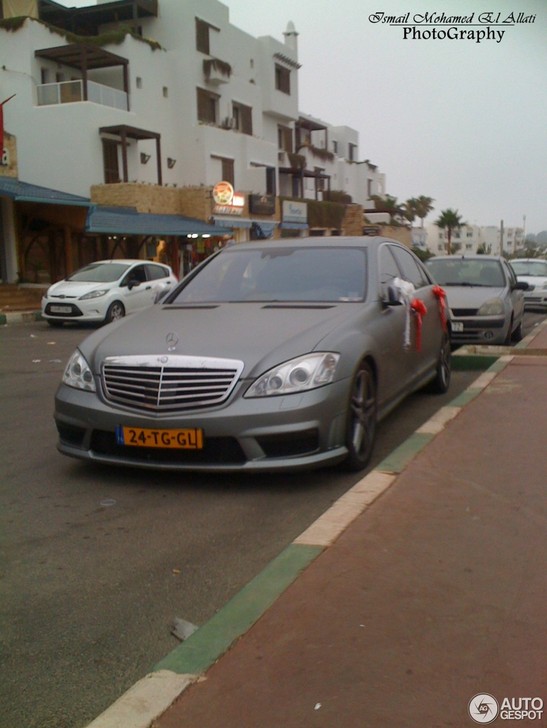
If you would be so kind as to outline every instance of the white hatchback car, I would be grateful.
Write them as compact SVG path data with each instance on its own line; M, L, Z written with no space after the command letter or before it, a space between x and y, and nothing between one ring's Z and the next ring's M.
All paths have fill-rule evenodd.
M62 280L50 286L42 299L42 316L52 326L60 326L66 322L108 323L124 316L152 305L176 283L177 279L170 267L164 264L134 259L113 259L94 262L78 270Z
M529 258L527 259L514 259L509 261L519 281L523 281L528 283L528 289L524 294L525 306L532 308L536 307L547 308L547 260Z

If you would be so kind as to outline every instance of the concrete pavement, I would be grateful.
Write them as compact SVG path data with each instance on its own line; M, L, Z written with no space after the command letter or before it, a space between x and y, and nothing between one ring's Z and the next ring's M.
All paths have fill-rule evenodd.
M547 548L547 324L542 325L518 346L509 350L461 352L460 356L490 356L492 363L462 395L444 408L347 493L206 624L202 626L88 727L93 728L328 728L469 726L486 723L547 726L544 704L547 700L546 562Z

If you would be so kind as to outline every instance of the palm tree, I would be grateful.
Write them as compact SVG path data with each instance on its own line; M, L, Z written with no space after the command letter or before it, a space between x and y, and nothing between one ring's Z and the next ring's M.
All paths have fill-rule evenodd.
M434 209L433 206L434 199L423 195L417 198L412 198L414 209L415 214L421 221L421 228L425 227L424 226L424 218Z
M452 252L452 247L451 243L452 239L452 232L458 229L465 224L462 220L457 210L455 211L451 209L447 209L442 211L439 218L436 222L437 227L447 230L447 245L446 249L449 256Z

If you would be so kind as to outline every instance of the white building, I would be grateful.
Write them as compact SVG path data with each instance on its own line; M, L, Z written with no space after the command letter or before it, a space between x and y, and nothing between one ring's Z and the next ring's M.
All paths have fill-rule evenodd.
M268 36L255 38L229 23L229 9L217 0L119 0L78 8L66 8L50 0L0 0L0 102L9 98L3 106L5 130L13 140L13 146L4 153L0 174L15 176L21 182L88 199L97 185L138 183L162 187L212 186L225 180L242 194L324 200L334 191L346 193L353 202L363 204L371 194L384 194L385 180L374 165L359 160L358 133L347 127L335 127L298 113L298 33L289 22L282 42ZM3 273L13 279L12 255L6 253L6 225L14 213L0 187L4 227ZM235 215L228 220L244 240L252 221L238 221ZM86 36L101 36L98 42L86 42ZM209 222L227 223L220 217Z
M463 255L473 255L479 252L487 254L512 256L524 243L524 230L520 228L509 228L494 226L463 225L459 229L455 229L452 233L451 241L452 253ZM447 251L448 235L447 231L433 224L425 226L424 230L417 228L413 229L413 239L418 247L429 250L433 255L444 255Z

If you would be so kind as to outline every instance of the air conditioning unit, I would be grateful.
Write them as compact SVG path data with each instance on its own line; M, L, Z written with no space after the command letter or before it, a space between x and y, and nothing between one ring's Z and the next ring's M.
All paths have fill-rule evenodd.
M224 129L231 129L235 128L235 119L232 117L225 117L222 121L220 126Z
M283 162L285 161L285 151L278 151L278 162L282 163Z

